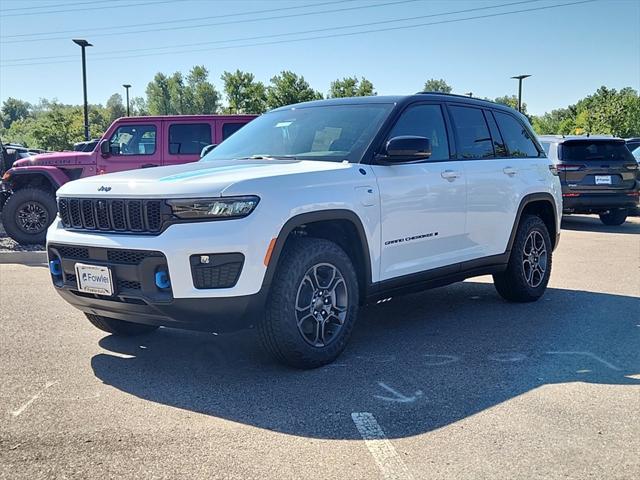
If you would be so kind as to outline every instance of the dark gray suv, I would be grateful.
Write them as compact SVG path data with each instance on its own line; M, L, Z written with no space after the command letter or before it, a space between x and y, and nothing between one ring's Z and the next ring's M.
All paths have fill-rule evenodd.
M540 136L539 139L548 156L553 162L561 179L563 202L563 213L598 214L605 225L620 225L624 223L628 214L637 208L639 196L638 163L626 146L623 139L607 136Z

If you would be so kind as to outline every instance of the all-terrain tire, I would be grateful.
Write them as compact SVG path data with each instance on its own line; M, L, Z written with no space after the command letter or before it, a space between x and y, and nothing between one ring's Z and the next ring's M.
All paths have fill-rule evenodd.
M521 219L512 248L507 268L504 272L493 275L494 285L499 294L505 299L512 302L529 302L536 301L544 294L549 280L552 263L552 247L548 229L539 216L526 215ZM545 253L544 264L544 273L540 273L536 268L536 273L531 273L531 265L536 261L530 250L530 242L532 237L538 241L538 245L542 248L542 241ZM542 255L538 255L539 260ZM540 265L540 261L535 265ZM535 279L530 282L530 278Z
M52 192L33 187L20 189L11 194L2 209L2 221L7 234L19 244L45 244L47 229L56 217L57 209L55 196Z
M349 257L337 244L324 239L301 237L290 239L283 252L272 282L263 318L257 325L261 341L267 352L280 362L296 368L307 369L319 367L329 363L339 356L346 346L357 318L359 301L358 279L353 265ZM343 306L344 318L340 326L333 335L332 340L321 346L312 345L302 332L304 328L298 326L300 311L296 308L300 293L309 285L302 286L308 273L318 266L327 270L334 268L343 278L345 290L340 294L346 299ZM316 316L307 321L313 328ZM326 294L328 290L319 290ZM329 328L336 328L335 324Z
M604 225L613 226L617 226L621 225L625 222L628 215L628 209L612 209L607 212L599 214L600 220Z
M105 332L118 336L135 336L150 333L158 329L158 327L149 325L139 324L92 314L85 314L90 323L99 329Z

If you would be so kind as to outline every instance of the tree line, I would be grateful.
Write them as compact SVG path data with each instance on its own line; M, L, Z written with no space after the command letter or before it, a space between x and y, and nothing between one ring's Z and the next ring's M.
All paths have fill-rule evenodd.
M256 80L252 73L237 70L233 72L225 71L221 76L222 92L210 81L208 70L203 66L195 66L185 75L179 71L172 74L157 73L147 86L144 97L133 97L130 102L130 115L229 114L258 114L285 105L318 99L377 95L373 83L364 77L346 77L332 81L326 94L312 88L303 76L290 71L283 71L271 78L268 84ZM618 91L602 86L594 93L572 105L539 116L527 115L525 103L522 107L538 134L608 134L625 137L640 136L640 99L636 90L626 87ZM4 101L0 110L0 138L6 143L13 142L36 148L55 150L70 149L74 142L84 140L82 106L63 104L55 100L41 99L36 105L11 97ZM89 105L89 124L92 138L100 137L114 120L126 115L126 107L120 94L115 92L104 105L95 104ZM431 78L424 83L423 91L451 93L454 88L443 79ZM506 95L490 100L517 108L517 95Z

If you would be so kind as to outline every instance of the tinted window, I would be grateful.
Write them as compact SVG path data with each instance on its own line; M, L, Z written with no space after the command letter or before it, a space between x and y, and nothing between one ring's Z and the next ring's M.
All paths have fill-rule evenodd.
M110 140L110 150L112 155L150 155L155 153L156 147L156 127L152 125L122 125L115 131Z
M499 112L494 112L499 127L506 144L510 157L537 157L540 155L538 150L528 131L523 124L510 114Z
M561 159L564 161L576 161L585 162L592 161L613 160L634 161L634 159L623 141L576 140L578 141L568 141L562 144L561 149Z
M548 156L550 149L551 142L546 142L542 141L544 142L540 142L543 149Z
M485 118L481 109L465 107L453 106L450 108L458 141L459 153L464 159L475 159L493 157L494 153L492 141Z
M222 139L224 140L229 137L245 125L244 123L225 123L222 127Z
M430 160L448 160L450 156L447 135L441 107L438 105L417 105L410 108L403 113L394 126L388 138L407 135L428 137L431 141L432 153Z
M497 157L507 157L507 151L503 139L495 121L493 115L490 111L486 110L484 112L490 131L493 142L494 152Z
M201 150L206 146L212 144L211 127L207 124L174 124L169 127L169 153L174 155L181 154L200 154Z
M276 110L265 114L251 121L204 157L202 161L214 161L221 159L244 158L254 156L266 156L338 162L345 160L353 162L360 161L363 153L368 146L393 107L391 104L371 104L328 105L291 109Z

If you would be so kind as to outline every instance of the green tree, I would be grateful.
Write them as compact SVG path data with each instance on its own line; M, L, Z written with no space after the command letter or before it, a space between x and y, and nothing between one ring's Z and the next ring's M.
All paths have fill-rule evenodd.
M126 108L123 102L123 98L119 93L115 93L107 100L106 105L106 110L110 121L112 122L118 118L126 116Z
M189 108L189 113L196 114L213 114L217 113L220 107L220 95L213 84L208 81L209 71L203 66L194 66L187 77L187 97Z
M331 83L328 98L334 98L352 97L363 96L371 96L376 95L372 82L363 77L359 80L356 76L352 77L346 77L342 79L337 79Z
M147 102L148 108L151 115L168 115L174 113L172 109L172 103L170 93L170 88L169 79L165 74L158 72L146 88Z
M270 109L286 105L308 101L322 99L322 94L311 88L304 78L290 71L282 71L280 74L273 77L270 84L267 88L267 104Z
M452 87L443 79L435 79L433 78L426 81L424 85L423 91L429 92L452 93Z
M510 107L517 110L518 106L518 95L506 95L504 96L498 97L493 100L496 103L502 104ZM522 113L526 115L527 113L527 105L523 101L522 106Z
M253 74L237 70L234 72L225 71L220 78L224 84L224 90L228 106L226 111L233 114L246 113L259 114L264 112L267 108L266 101L266 88L262 82L256 82Z
M12 97L9 97L4 101L0 110L2 117L2 123L5 128L10 128L12 123L18 120L26 119L30 114L32 107L29 103Z
M130 111L132 116L145 116L149 115L149 112L146 100L142 97L134 97L130 99Z
M168 76L159 71L148 85L146 91L148 112L153 115L190 114L212 114L218 111L220 103L220 96L213 84L208 81L208 70L202 66L194 66L185 79L180 71Z

